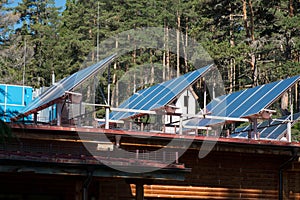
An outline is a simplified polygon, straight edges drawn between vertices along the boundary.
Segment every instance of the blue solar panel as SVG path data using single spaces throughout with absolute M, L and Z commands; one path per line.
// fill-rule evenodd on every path
M 270 89 L 268 87 L 264 88 L 263 92 L 260 94 L 264 96 L 256 101 L 252 101 L 247 105 L 251 106 L 241 115 L 244 116 L 249 116 L 257 113 L 258 109 L 260 111 L 271 104 L 282 94 L 289 88 L 297 81 L 298 81 L 300 76 L 295 76 L 297 77 L 294 77 L 277 82 L 274 83 L 278 83 L 276 85 Z
M 287 128 L 287 123 L 284 123 L 277 125 L 277 128 L 272 130 L 272 131 L 267 130 L 267 129 L 263 131 L 269 133 L 266 137 L 268 139 L 280 139 L 284 134 L 285 132 L 286 134 Z M 294 123 L 300 119 L 300 113 L 297 113 L 293 115 L 293 120 L 294 120 L 296 121 L 292 122 L 292 125 L 294 125 Z M 289 115 L 286 119 L 286 120 L 290 120 L 291 119 Z
M 265 139 L 269 138 L 268 136 L 272 133 L 276 132 L 280 134 L 283 132 L 280 131 L 279 133 L 278 130 L 279 128 L 285 126 L 285 128 L 286 126 L 285 131 L 287 127 L 286 124 L 281 124 L 274 126 L 266 127 L 262 129 L 259 129 L 258 131 L 260 134 L 260 138 Z M 278 137 L 274 138 L 275 139 Z
M 71 91 L 91 76 L 97 72 L 103 67 L 110 62 L 115 58 L 115 55 L 113 55 L 108 57 L 93 65 L 79 71 L 63 79 L 54 85 L 53 85 L 46 91 L 43 94 L 36 98 L 22 110 L 20 111 L 21 115 L 22 116 L 26 116 L 32 113 L 42 109 L 48 104 L 64 96 L 65 92 L 67 91 Z
M 257 128 L 261 130 L 266 127 L 278 125 L 282 124 L 282 122 L 274 120 L 266 120 L 260 123 L 258 123 Z M 246 132 L 250 130 L 251 130 L 251 125 L 247 125 L 249 126 L 239 127 L 241 128 L 236 128 L 234 132 L 237 133 Z M 277 119 L 282 120 L 286 119 L 286 116 Z
M 262 122 L 258 124 L 257 129 L 258 132 L 260 132 L 260 138 L 263 139 L 269 139 L 273 140 L 280 139 L 284 134 L 287 130 L 287 125 L 286 121 L 291 119 L 290 115 L 286 116 L 284 116 L 280 118 L 271 120 L 267 120 Z M 235 133 L 231 135 L 231 137 L 236 138 L 247 138 L 248 136 L 248 131 L 252 130 L 251 129 L 251 125 L 235 129 Z M 297 113 L 293 115 L 293 120 L 297 121 L 298 120 L 300 119 L 300 113 Z M 283 121 L 286 120 L 285 122 Z M 293 122 L 292 125 L 294 124 Z
M 292 86 L 299 80 L 300 76 L 296 76 L 283 80 L 259 86 L 230 94 L 217 98 L 211 101 L 207 106 L 208 112 L 210 112 L 212 116 L 228 117 L 245 118 L 260 113 L 261 111 L 269 106 L 277 99 L 288 89 Z M 207 126 L 215 123 L 219 123 L 219 121 L 203 119 L 193 119 L 186 124 L 192 126 L 198 126 L 203 125 Z
M 207 66 L 188 73 L 183 75 L 179 77 L 153 86 L 143 90 L 141 90 L 136 93 L 119 106 L 119 108 L 141 110 L 155 110 L 160 108 L 166 105 L 176 98 L 180 94 L 185 90 L 209 70 L 211 69 L 212 65 Z M 110 113 L 110 119 L 114 120 L 125 119 L 138 113 L 120 112 L 114 111 Z
M 231 113 L 245 102 L 245 101 L 253 92 L 253 90 L 249 89 L 247 90 L 240 91 L 227 95 L 225 95 L 223 99 L 223 104 L 221 104 L 214 106 L 212 110 L 209 112 L 213 112 L 215 115 L 220 116 L 218 115 L 225 116 L 230 116 L 229 114 Z
M 227 115 L 233 117 L 239 117 L 243 116 L 243 114 L 248 108 L 250 106 L 256 101 L 262 97 L 261 93 L 265 92 L 264 91 L 262 88 L 266 85 L 263 86 L 261 86 L 254 88 L 253 88 L 246 90 L 243 91 L 242 95 L 235 99 L 234 100 L 230 106 L 228 106 L 227 111 Z M 267 88 L 271 88 L 272 86 L 268 84 L 267 87 Z M 261 109 L 258 111 L 259 112 Z

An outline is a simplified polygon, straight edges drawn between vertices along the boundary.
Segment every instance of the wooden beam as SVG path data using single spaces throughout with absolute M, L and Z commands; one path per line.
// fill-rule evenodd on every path
M 136 186 L 136 200 L 144 200 L 144 184 L 140 183 L 137 183 Z
M 161 198 L 184 199 L 241 199 L 241 195 L 246 199 L 277 199 L 277 190 L 248 189 L 232 188 L 208 187 L 198 186 L 180 185 L 182 186 L 174 185 L 144 185 L 144 196 L 150 198 Z M 135 195 L 137 191 L 135 184 L 131 184 L 131 192 Z

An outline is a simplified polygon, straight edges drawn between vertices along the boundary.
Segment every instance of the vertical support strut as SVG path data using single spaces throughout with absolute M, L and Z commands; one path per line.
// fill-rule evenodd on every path
M 257 118 L 253 118 L 252 120 L 253 132 L 251 134 L 251 138 L 254 139 L 259 139 L 257 137 L 258 133 L 257 124 Z
M 179 135 L 182 135 L 183 133 L 183 119 L 181 114 L 180 116 L 179 129 Z
M 56 111 L 57 113 L 57 126 L 61 126 L 62 114 L 62 112 L 63 106 L 61 102 L 57 103 Z
M 136 200 L 144 200 L 144 184 L 142 183 L 136 183 Z
M 204 78 L 203 77 L 204 82 L 204 86 L 203 84 L 204 90 L 204 107 L 203 105 L 204 114 L 208 113 L 207 112 L 206 107 L 207 102 L 207 98 L 206 95 L 207 97 L 206 83 Z
M 287 138 L 288 142 L 291 142 L 292 141 L 291 128 L 292 125 L 291 125 L 293 121 L 293 108 L 292 93 L 290 89 L 289 101 L 290 107 L 291 119 L 288 121 L 287 126 Z
M 107 83 L 108 81 L 107 96 L 107 107 L 105 109 L 105 129 L 109 129 L 109 113 L 110 109 L 109 111 L 110 101 L 110 64 L 108 67 L 108 78 Z

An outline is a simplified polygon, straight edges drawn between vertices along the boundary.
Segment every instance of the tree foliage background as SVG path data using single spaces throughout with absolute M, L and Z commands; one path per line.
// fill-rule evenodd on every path
M 140 27 L 162 27 L 179 29 L 181 33 L 198 40 L 210 54 L 222 72 L 228 91 L 234 91 L 242 88 L 265 83 L 296 74 L 300 72 L 299 62 L 300 58 L 300 2 L 295 0 L 284 1 L 280 0 L 269 1 L 247 0 L 192 0 L 188 1 L 182 0 L 157 1 L 153 0 L 124 0 L 112 1 L 100 0 L 96 1 L 68 0 L 64 9 L 55 7 L 54 0 L 23 0 L 14 7 L 10 6 L 10 1 L 1 0 L 0 9 L 0 77 L 2 83 L 21 83 L 23 78 L 21 72 L 25 65 L 25 81 L 27 85 L 38 86 L 46 86 L 50 84 L 50 74 L 54 71 L 60 79 L 78 70 L 92 49 L 96 47 L 98 33 L 100 41 L 117 33 L 127 30 Z M 169 64 L 175 68 L 177 64 L 172 57 Z M 180 60 L 180 66 L 185 67 L 184 61 Z M 125 70 L 120 65 L 118 70 Z M 153 55 L 157 57 L 162 55 Z
M 10 0 L 1 0 L 0 7 L 0 83 L 26 84 L 34 87 L 49 86 L 51 81 L 50 75 L 53 71 L 59 80 L 78 70 L 87 57 L 91 56 L 92 60 L 97 60 L 97 55 L 88 55 L 97 47 L 97 42 L 123 31 L 141 27 L 159 27 L 176 29 L 182 34 L 179 40 L 184 40 L 185 35 L 194 38 L 209 52 L 225 81 L 226 91 L 231 92 L 295 75 L 300 73 L 300 0 L 275 0 L 271 1 L 255 0 L 135 0 L 117 0 L 113 1 L 103 0 L 67 0 L 64 9 L 55 7 L 54 0 L 23 0 L 15 7 L 10 6 Z M 191 70 L 184 59 L 179 59 L 166 49 L 165 53 L 141 50 L 132 53 L 126 57 L 124 62 L 115 64 L 113 71 L 112 84 L 132 67 L 138 64 L 149 60 L 163 63 L 176 71 L 185 72 Z

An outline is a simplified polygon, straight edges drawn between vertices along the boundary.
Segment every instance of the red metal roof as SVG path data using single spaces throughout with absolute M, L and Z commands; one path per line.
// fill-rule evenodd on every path
M 290 142 L 275 140 L 259 140 L 249 139 L 231 138 L 219 137 L 207 136 L 183 135 L 166 133 L 158 132 L 148 132 L 132 131 L 118 130 L 110 129 L 83 127 L 64 127 L 60 126 L 38 125 L 19 125 L 13 124 L 10 126 L 14 129 L 22 129 L 46 131 L 50 132 L 55 135 L 60 133 L 56 131 L 62 131 L 68 134 L 73 134 L 78 132 L 83 133 L 104 133 L 108 135 L 119 135 L 129 137 L 145 137 L 149 138 L 150 134 L 152 139 L 179 139 L 192 140 L 196 142 L 207 141 L 222 143 L 242 144 L 247 145 L 256 145 L 286 147 L 293 147 L 300 148 L 300 143 L 296 142 Z

